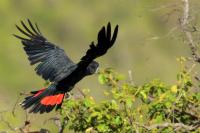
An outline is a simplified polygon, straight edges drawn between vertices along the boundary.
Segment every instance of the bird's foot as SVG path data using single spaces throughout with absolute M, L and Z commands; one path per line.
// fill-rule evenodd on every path
M 65 94 L 65 98 L 68 100 L 71 99 L 72 95 L 70 92 L 68 92 Z

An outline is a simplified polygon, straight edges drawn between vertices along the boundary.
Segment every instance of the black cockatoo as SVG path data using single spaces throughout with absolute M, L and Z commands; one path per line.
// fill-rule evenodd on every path
M 72 90 L 76 83 L 86 76 L 91 75 L 95 73 L 99 65 L 99 64 L 93 60 L 105 54 L 109 48 L 113 46 L 117 37 L 118 31 L 118 25 L 116 26 L 112 36 L 111 30 L 111 26 L 109 22 L 107 27 L 102 27 L 98 34 L 97 43 L 91 42 L 90 47 L 85 54 L 76 65 L 65 53 L 64 50 L 50 42 L 43 36 L 38 27 L 37 24 L 33 24 L 28 18 L 27 22 L 27 26 L 22 20 L 21 23 L 23 29 L 16 25 L 17 29 L 28 38 L 21 37 L 14 34 L 14 36 L 20 39 L 24 47 L 24 49 L 27 55 L 31 65 L 37 64 L 35 69 L 36 73 L 42 77 L 43 79 L 51 82 L 50 86 L 46 88 L 41 89 L 37 91 L 32 91 L 30 96 L 26 97 L 24 101 L 21 104 L 24 109 L 30 108 L 29 111 L 31 113 L 39 113 L 37 112 L 43 113 L 52 111 L 56 106 L 56 109 L 60 108 L 64 98 L 65 94 Z

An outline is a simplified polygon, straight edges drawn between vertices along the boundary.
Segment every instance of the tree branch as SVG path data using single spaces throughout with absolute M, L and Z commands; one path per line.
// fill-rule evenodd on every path
M 188 44 L 191 50 L 194 61 L 200 63 L 200 57 L 197 50 L 196 46 L 193 40 L 193 38 L 191 33 L 192 32 L 187 29 L 187 25 L 189 24 L 189 10 L 190 12 L 189 8 L 190 10 L 189 6 L 190 8 L 189 4 L 189 0 L 182 0 L 183 2 L 183 16 L 181 21 L 181 25 L 183 32 L 184 32 L 188 42 Z
M 192 131 L 198 128 L 199 126 L 200 128 L 200 125 L 192 126 L 186 125 L 182 123 L 168 123 L 168 122 L 160 124 L 156 124 L 148 126 L 140 124 L 140 123 L 135 122 L 133 123 L 137 125 L 137 126 L 145 128 L 145 129 L 150 131 L 151 130 L 152 130 L 156 128 L 161 128 L 172 127 L 174 129 L 184 129 L 188 131 Z

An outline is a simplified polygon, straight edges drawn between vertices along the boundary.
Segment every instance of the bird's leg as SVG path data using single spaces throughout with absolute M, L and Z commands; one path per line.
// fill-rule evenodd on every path
M 70 92 L 66 92 L 65 97 L 67 100 L 71 99 L 72 95 Z

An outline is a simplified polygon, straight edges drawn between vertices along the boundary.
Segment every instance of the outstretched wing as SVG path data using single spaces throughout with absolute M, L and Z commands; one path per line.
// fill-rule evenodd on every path
M 86 55 L 82 57 L 80 62 L 78 64 L 79 68 L 81 65 L 81 67 L 85 66 L 85 67 L 89 65 L 89 63 L 90 63 L 96 58 L 101 56 L 105 54 L 110 47 L 112 47 L 115 42 L 116 38 L 117 38 L 118 30 L 118 25 L 115 27 L 114 32 L 112 37 L 111 32 L 111 24 L 109 23 L 108 22 L 107 29 L 103 26 L 99 32 L 98 35 L 98 41 L 96 45 L 95 45 L 93 41 L 90 46 L 90 49 L 87 50 Z
M 24 29 L 23 31 L 20 27 L 16 25 L 17 29 L 22 33 L 28 37 L 24 38 L 17 35 L 13 35 L 18 38 L 19 38 L 24 46 L 24 49 L 27 55 L 31 65 L 38 64 L 35 69 L 36 73 L 44 78 L 42 79 L 48 80 L 52 82 L 57 82 L 64 78 L 70 74 L 72 73 L 72 71 L 76 69 L 77 65 L 73 63 L 70 59 L 65 53 L 63 49 L 61 49 L 50 42 L 42 35 L 37 25 L 38 24 L 33 25 L 29 19 L 26 21 L 28 21 L 29 29 L 28 26 L 22 21 L 21 20 L 21 25 L 22 25 Z

